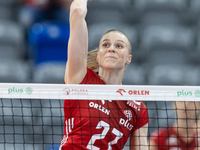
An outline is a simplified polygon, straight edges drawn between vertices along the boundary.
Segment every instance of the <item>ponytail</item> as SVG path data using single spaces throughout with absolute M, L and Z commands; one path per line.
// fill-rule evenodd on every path
M 87 67 L 92 70 L 95 70 L 99 68 L 99 66 L 97 60 L 97 56 L 98 48 L 95 49 L 88 52 L 87 63 Z

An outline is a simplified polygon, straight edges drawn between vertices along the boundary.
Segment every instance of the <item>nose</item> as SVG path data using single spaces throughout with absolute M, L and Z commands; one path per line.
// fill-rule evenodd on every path
M 115 45 L 111 45 L 109 49 L 108 50 L 109 52 L 114 53 L 116 52 L 116 50 L 114 46 Z

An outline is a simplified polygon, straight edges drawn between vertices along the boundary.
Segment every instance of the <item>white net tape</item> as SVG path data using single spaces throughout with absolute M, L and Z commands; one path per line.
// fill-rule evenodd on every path
M 29 99 L 89 99 L 93 99 L 100 100 L 105 99 L 110 100 L 108 99 L 117 100 L 134 100 L 155 101 L 192 101 L 190 100 L 196 101 L 200 101 L 200 86 L 141 86 L 119 85 L 88 85 L 80 84 L 82 85 L 64 84 L 27 84 L 5 83 L 0 83 L 0 98 L 19 98 L 24 99 L 22 98 Z
M 104 100 L 134 100 L 141 100 L 147 106 L 149 118 L 150 120 L 148 128 L 148 138 L 153 132 L 162 128 L 173 124 L 177 119 L 176 112 L 179 108 L 171 101 L 183 101 L 183 106 L 180 110 L 183 114 L 186 113 L 186 101 L 196 101 L 188 104 L 195 107 L 193 108 L 189 108 L 188 112 L 194 113 L 193 117 L 187 117 L 183 119 L 186 121 L 198 120 L 199 114 L 199 104 L 197 104 L 200 99 L 200 86 L 148 86 L 140 85 L 142 86 L 118 85 L 82 85 L 60 84 L 34 84 L 0 83 L 0 117 L 3 119 L 0 119 L 0 149 L 22 150 L 30 149 L 31 150 L 58 150 L 62 138 L 64 133 L 64 122 L 63 105 L 64 99 L 96 100 L 101 100 L 100 104 L 103 106 Z M 199 126 L 191 126 L 193 127 L 188 126 L 180 127 L 180 129 L 186 129 L 194 128 L 193 132 L 197 132 Z M 130 143 L 126 143 L 124 150 L 128 150 Z M 50 146 L 53 146 L 57 148 L 48 148 Z M 103 111 L 99 107 L 98 111 Z M 184 137 L 188 138 L 189 134 Z M 198 140 L 198 134 L 196 135 Z

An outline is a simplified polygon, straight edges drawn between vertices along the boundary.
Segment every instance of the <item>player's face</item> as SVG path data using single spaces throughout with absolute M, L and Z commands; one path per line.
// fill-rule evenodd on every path
M 124 64 L 129 64 L 131 61 L 132 56 L 129 53 L 129 43 L 127 37 L 121 33 L 119 32 L 113 31 L 104 35 L 100 41 L 99 47 L 99 51 L 97 56 L 97 60 L 99 64 L 100 67 L 104 67 L 109 69 L 119 68 L 119 69 L 124 67 L 126 65 Z
M 200 102 L 189 101 L 179 102 L 178 101 L 174 103 L 174 105 L 177 110 L 178 119 L 179 118 L 185 118 L 196 119 L 198 117 L 199 113 L 200 106 Z

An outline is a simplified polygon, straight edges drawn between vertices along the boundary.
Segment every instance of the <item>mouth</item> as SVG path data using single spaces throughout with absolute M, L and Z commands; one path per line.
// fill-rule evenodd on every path
M 112 56 L 108 56 L 106 58 L 118 59 L 116 57 Z

